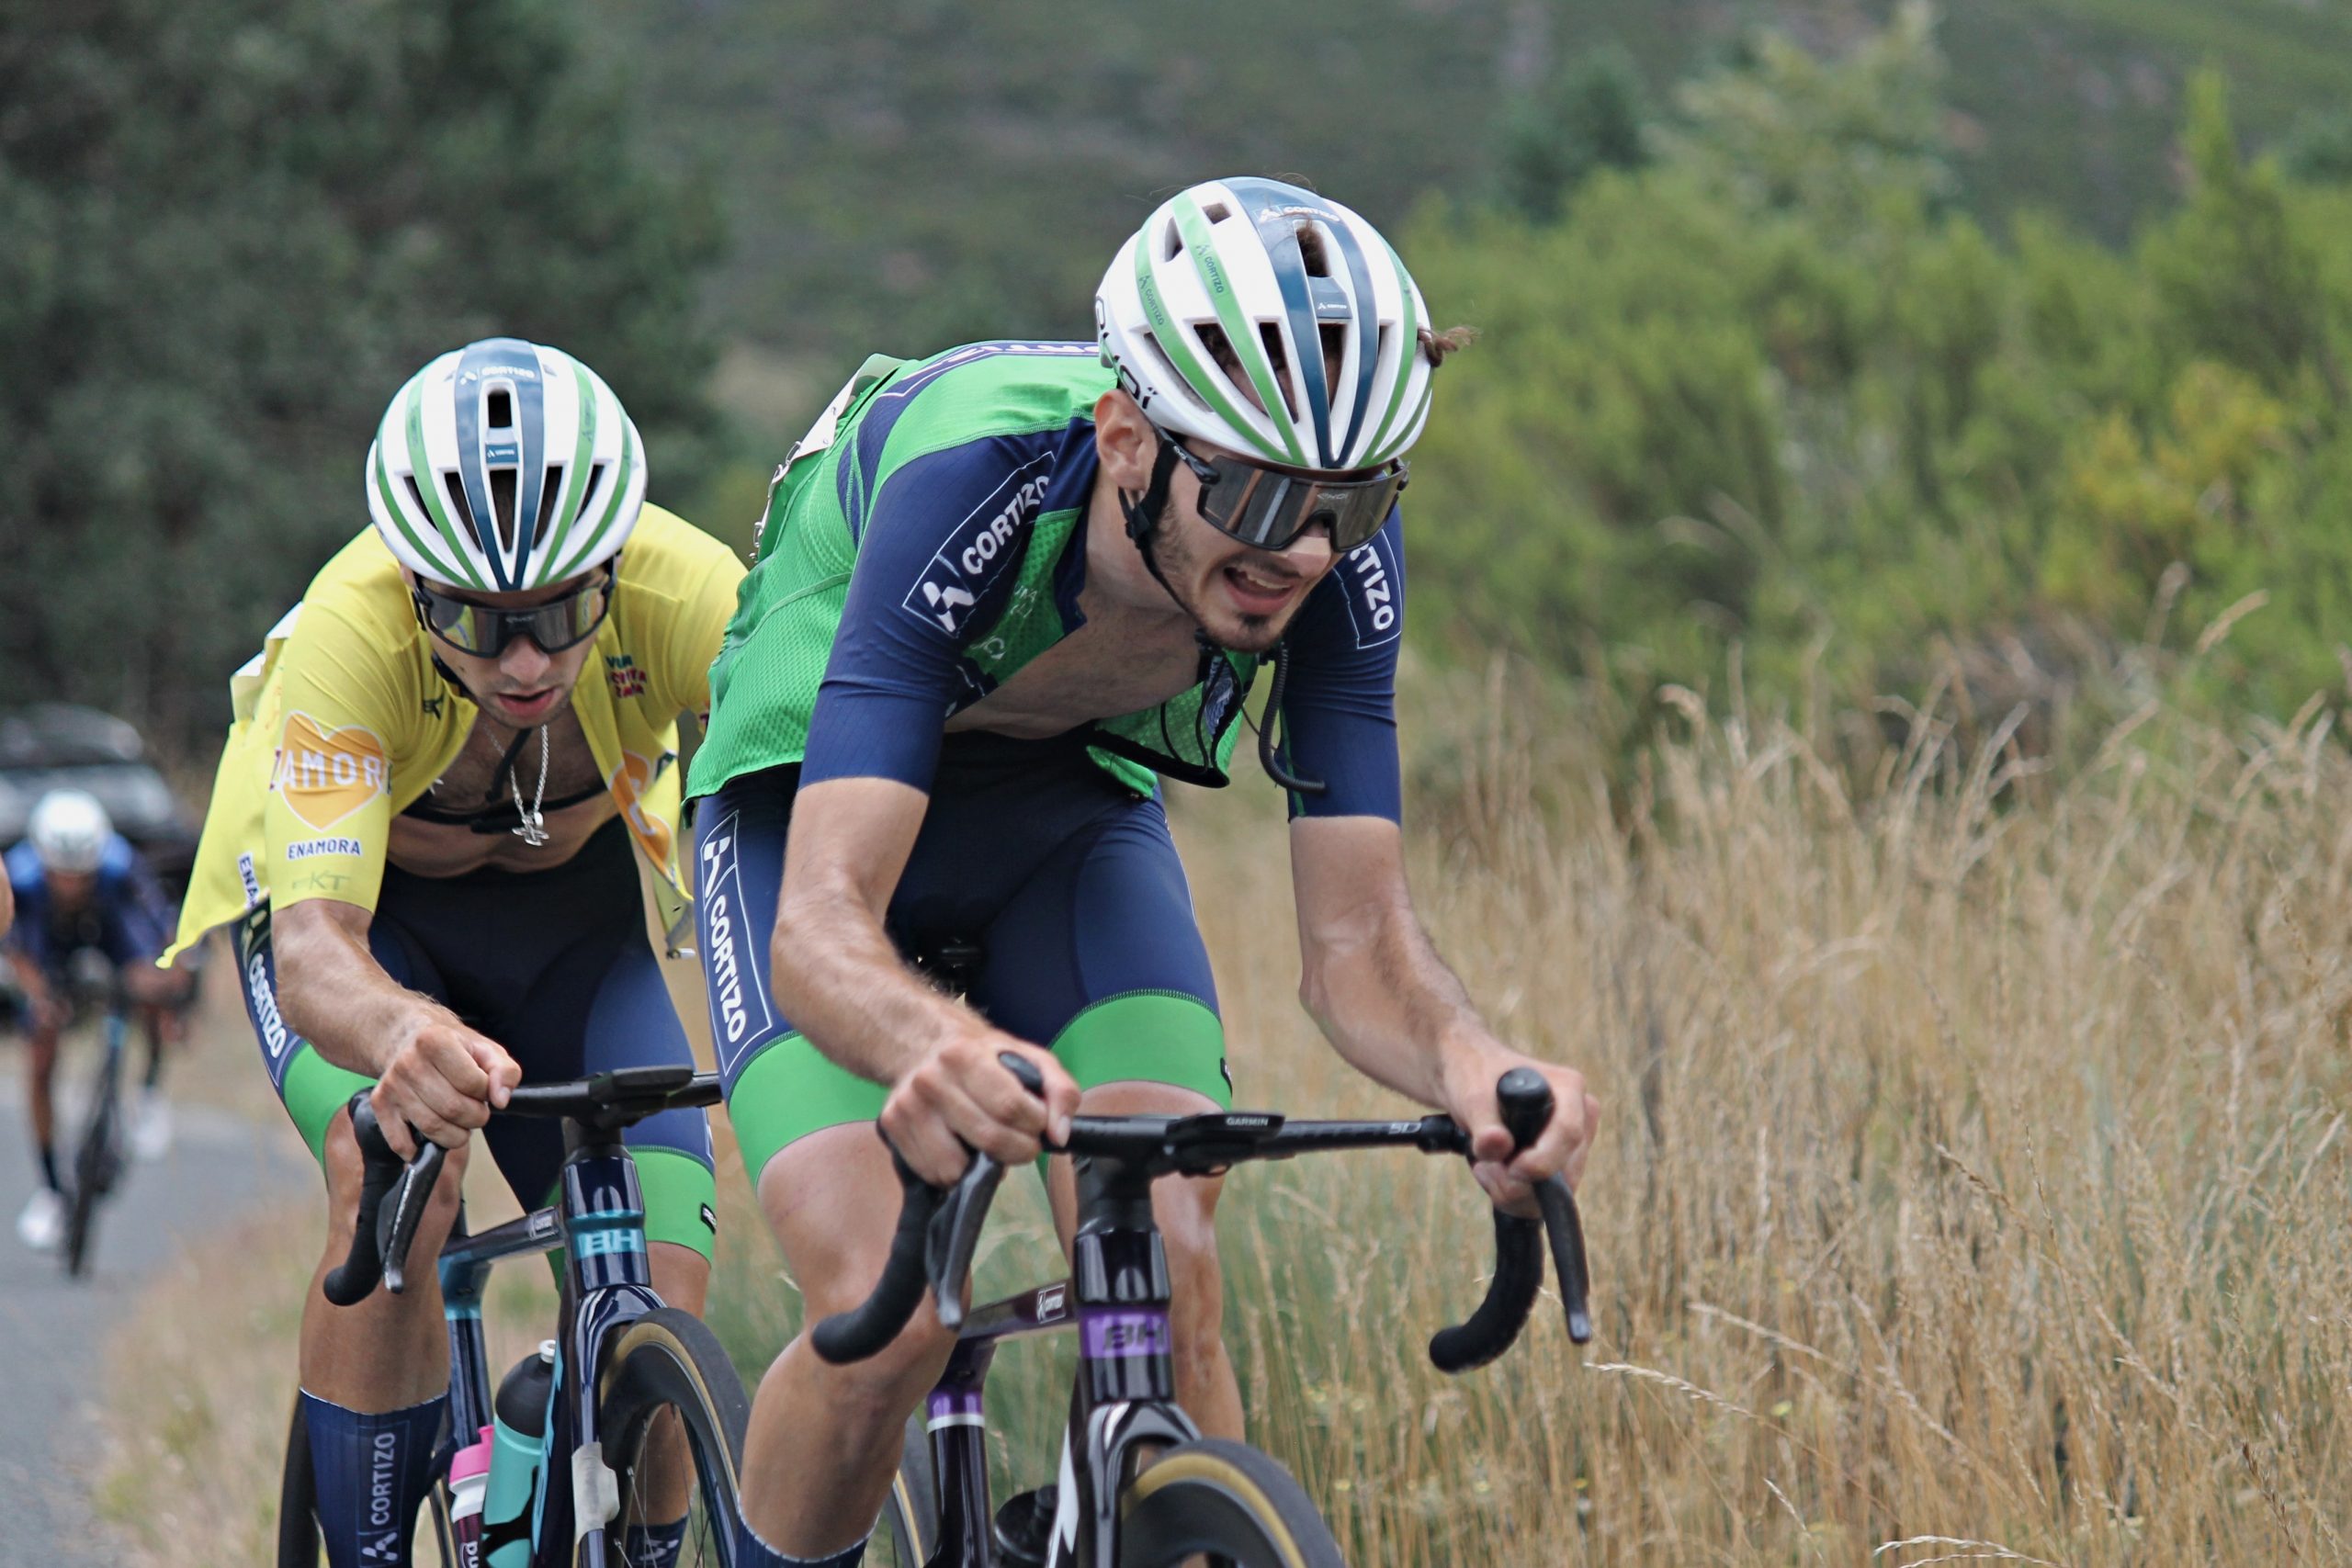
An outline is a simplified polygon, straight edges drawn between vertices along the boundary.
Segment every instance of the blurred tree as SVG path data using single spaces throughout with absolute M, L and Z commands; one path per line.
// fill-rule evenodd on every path
M 647 436 L 658 494 L 693 479 L 710 355 L 691 310 L 700 274 L 718 250 L 713 202 L 691 183 L 658 184 L 635 164 L 618 95 L 573 66 L 566 7 L 550 0 L 0 0 L 0 646 L 12 695 L 97 701 L 182 740 L 226 716 L 225 680 L 333 549 L 368 523 L 358 475 L 376 420 L 401 380 L 435 352 L 496 332 L 555 341 L 610 379 Z
M 1621 48 L 1609 47 L 1584 56 L 1544 89 L 1514 96 L 1506 112 L 1498 176 L 1503 202 L 1534 222 L 1548 223 L 1558 219 L 1566 197 L 1600 168 L 1633 169 L 1647 161 L 1643 134 L 1649 116 L 1643 80 L 1633 58 Z

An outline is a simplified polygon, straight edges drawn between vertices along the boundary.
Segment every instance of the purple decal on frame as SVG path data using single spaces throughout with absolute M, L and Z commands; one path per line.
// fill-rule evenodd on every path
M 978 1390 L 934 1390 L 929 1396 L 928 1416 L 931 1421 L 935 1422 L 956 1416 L 981 1416 L 983 1410 L 983 1396 Z
M 1081 1337 L 1083 1354 L 1091 1358 L 1127 1358 L 1169 1355 L 1170 1339 L 1167 1314 L 1156 1311 L 1091 1311 L 1081 1313 Z

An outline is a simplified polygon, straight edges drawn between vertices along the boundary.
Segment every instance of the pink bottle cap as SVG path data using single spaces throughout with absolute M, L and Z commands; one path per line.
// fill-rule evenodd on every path
M 451 1460 L 450 1477 L 452 1483 L 486 1472 L 490 1468 L 493 1432 L 492 1427 L 481 1427 L 480 1440 L 475 1444 L 458 1450 Z

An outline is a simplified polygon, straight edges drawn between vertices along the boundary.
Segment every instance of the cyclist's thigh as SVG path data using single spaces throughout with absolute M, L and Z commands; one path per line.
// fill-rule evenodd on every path
M 233 943 L 246 1012 L 266 1068 L 288 1114 L 315 1157 L 322 1160 L 327 1126 L 354 1093 L 371 1086 L 373 1078 L 332 1065 L 287 1026 L 278 1004 L 278 984 L 270 936 L 270 912 L 266 906 L 255 910 L 234 929 Z M 372 957 L 398 985 L 446 1001 L 446 988 L 437 971 L 415 942 L 394 923 L 379 918 L 371 922 L 368 938 Z
M 986 958 L 973 994 L 993 1021 L 1019 1037 L 1048 1044 L 1084 1089 L 1116 1081 L 1170 1085 L 1228 1107 L 1232 1095 L 1214 982 L 1183 872 L 1158 800 L 1125 804 L 1057 850 L 994 919 L 985 935 Z
M 700 803 L 696 818 L 698 887 L 696 919 L 711 1025 L 732 1123 L 753 1189 L 763 1191 L 763 1174 L 777 1153 L 823 1129 L 873 1121 L 880 1112 L 887 1092 L 831 1062 L 792 1027 L 773 1001 L 768 948 L 779 898 L 794 770 L 784 768 L 744 776 Z M 884 1161 L 879 1177 L 895 1205 L 896 1186 Z

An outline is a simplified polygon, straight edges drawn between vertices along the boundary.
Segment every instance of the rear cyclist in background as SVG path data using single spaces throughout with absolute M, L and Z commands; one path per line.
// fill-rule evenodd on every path
M 647 469 L 637 432 L 608 386 L 569 355 L 516 339 L 489 339 L 436 358 L 404 386 L 387 410 L 364 479 L 373 525 L 335 556 L 232 685 L 236 706 L 174 956 L 215 925 L 233 922 L 239 970 L 266 1069 L 325 1173 L 330 1222 L 321 1274 L 346 1251 L 362 1169 L 345 1105 L 372 1083 L 376 1113 L 403 1156 L 420 1137 L 448 1146 L 452 1168 L 516 1084 L 693 1059 L 647 931 L 639 870 L 647 872 L 673 951 L 689 920 L 675 852 L 677 716 L 707 709 L 707 678 L 742 569 L 723 545 L 643 500 Z M 404 1562 L 446 1403 L 448 1366 L 438 1291 L 428 1269 L 407 1292 L 337 1310 L 311 1285 L 303 1301 L 301 1381 L 323 1533 L 334 1568 Z M 644 1121 L 627 1134 L 644 1190 L 651 1280 L 667 1303 L 701 1311 L 715 1225 L 709 1129 L 701 1112 L 678 1110 Z M 564 1155 L 557 1124 L 517 1118 L 489 1124 L 490 1154 L 526 1208 L 549 1201 Z M 672 1562 L 687 1507 L 682 1467 L 673 1524 L 631 1530 L 631 1563 Z M 455 1216 L 458 1181 L 445 1179 L 415 1238 L 416 1256 L 432 1257 Z
M 181 1001 L 191 979 L 154 966 L 169 938 L 171 918 L 166 902 L 131 842 L 116 833 L 100 802 L 83 791 L 60 789 L 41 796 L 29 818 L 26 839 L 6 855 L 6 883 L 22 919 L 7 939 L 18 984 L 27 999 L 27 1106 L 42 1182 L 17 1218 L 18 1238 L 40 1251 L 56 1247 L 64 1233 L 65 1201 L 55 1147 L 54 1077 L 61 1034 L 71 1016 L 79 955 L 89 953 L 110 971 L 139 1016 L 148 1048 L 142 1086 L 130 1109 L 130 1145 L 143 1158 L 160 1157 L 169 1142 L 168 1114 L 161 1097 L 160 1072 L 168 1010 Z

